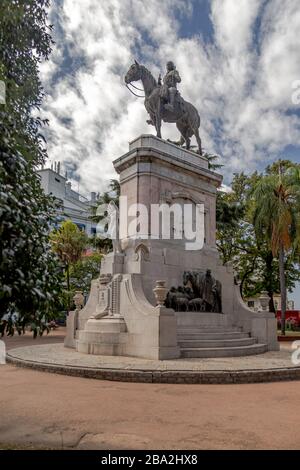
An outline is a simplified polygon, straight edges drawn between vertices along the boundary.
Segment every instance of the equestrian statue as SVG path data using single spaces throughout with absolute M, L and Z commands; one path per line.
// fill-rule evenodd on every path
M 146 67 L 136 62 L 131 66 L 125 76 L 125 82 L 127 87 L 135 96 L 139 96 L 134 93 L 129 87 L 129 83 L 137 90 L 142 91 L 131 83 L 141 80 L 144 90 L 145 98 L 144 105 L 150 117 L 147 123 L 156 127 L 157 137 L 161 138 L 161 122 L 175 123 L 181 134 L 181 145 L 186 142 L 186 149 L 190 149 L 191 137 L 195 135 L 198 147 L 199 154 L 202 155 L 202 147 L 199 133 L 200 121 L 200 117 L 196 108 L 190 103 L 184 100 L 177 89 L 177 84 L 181 82 L 181 78 L 173 62 L 169 61 L 167 64 L 167 70 L 162 82 L 160 76 L 158 82 Z

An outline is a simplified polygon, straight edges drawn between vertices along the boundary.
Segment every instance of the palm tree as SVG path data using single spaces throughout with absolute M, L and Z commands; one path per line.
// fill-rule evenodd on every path
M 87 245 L 88 238 L 84 231 L 80 230 L 71 220 L 65 220 L 58 229 L 53 230 L 50 235 L 50 239 L 52 246 L 53 251 L 55 252 L 64 264 L 66 272 L 67 287 L 68 293 L 70 290 L 70 274 L 69 276 L 70 265 L 77 262 L 81 257 L 83 252 Z M 69 298 L 68 301 L 69 304 Z
M 114 197 L 114 201 L 118 206 L 118 200 L 120 196 L 120 184 L 119 180 L 113 179 L 110 180 L 109 188 L 111 196 L 112 197 Z
M 208 160 L 208 168 L 213 171 L 216 171 L 220 169 L 224 166 L 223 164 L 219 163 L 220 155 L 216 154 L 211 154 L 207 152 L 205 152 L 201 155 L 204 157 Z M 191 146 L 191 148 L 195 147 L 196 146 Z M 195 151 L 195 153 L 198 153 L 198 151 Z
M 103 193 L 97 195 L 96 204 L 92 206 L 91 207 L 91 214 L 90 219 L 97 223 L 105 216 L 101 216 L 97 215 L 97 209 L 99 205 L 108 204 L 113 201 L 117 206 L 119 205 L 120 189 L 120 185 L 119 181 L 115 179 L 111 179 L 109 185 L 108 191 L 104 191 Z
M 214 154 L 204 153 L 203 156 L 207 158 L 208 162 L 208 168 L 213 171 L 215 171 L 221 169 L 224 165 L 220 163 L 217 162 L 217 160 L 221 157 L 218 155 Z
M 208 168 L 213 171 L 220 169 L 225 165 L 216 162 L 216 160 L 220 158 L 220 155 L 214 154 L 210 154 L 207 152 L 205 152 L 201 155 L 206 158 L 207 158 L 208 162 Z M 176 145 L 180 147 L 182 147 L 184 143 L 184 140 L 182 136 L 179 141 L 173 141 L 169 139 L 167 139 L 167 141 Z M 190 148 L 194 153 L 198 153 L 199 155 L 199 151 L 195 145 L 191 145 Z
M 97 214 L 97 210 L 99 206 L 103 205 L 107 205 L 111 202 L 114 202 L 117 207 L 119 207 L 120 187 L 119 181 L 115 179 L 111 179 L 108 190 L 102 193 L 103 194 L 98 194 L 95 205 L 91 206 L 91 212 L 90 219 L 94 222 L 98 224 L 102 219 L 106 217 L 107 213 L 105 213 L 102 215 Z M 93 245 L 103 253 L 107 253 L 112 250 L 112 242 L 109 238 L 105 239 L 97 238 L 97 236 L 94 236 L 92 241 Z
M 289 179 L 289 183 L 295 196 L 295 206 L 296 224 L 296 228 L 295 232 L 294 237 L 293 251 L 299 261 L 300 261 L 300 188 L 300 165 L 296 166 L 288 169 L 287 174 L 287 178 Z
M 279 173 L 266 175 L 256 184 L 252 195 L 254 203 L 253 223 L 258 238 L 266 238 L 274 257 L 278 257 L 279 263 L 279 267 L 281 298 L 281 330 L 283 335 L 285 335 L 285 318 L 287 302 L 286 284 L 285 261 L 286 253 L 294 247 L 299 234 L 300 185 L 299 172 L 293 170 L 283 173 L 279 164 Z

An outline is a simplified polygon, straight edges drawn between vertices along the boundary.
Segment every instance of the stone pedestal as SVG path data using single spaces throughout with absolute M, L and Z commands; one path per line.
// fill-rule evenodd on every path
M 166 279 L 168 288 L 182 284 L 182 274 L 184 269 L 205 268 L 218 263 L 218 254 L 216 248 L 216 192 L 222 181 L 222 177 L 208 169 L 208 163 L 207 159 L 170 143 L 149 135 L 143 135 L 129 144 L 129 152 L 114 161 L 115 170 L 120 174 L 121 196 L 127 199 L 127 208 L 131 207 L 135 204 L 143 204 L 147 209 L 149 215 L 148 226 L 148 234 L 140 233 L 137 238 L 130 238 L 121 233 L 120 245 L 125 255 L 122 273 L 141 273 L 145 295 L 150 302 L 154 303 L 153 287 L 156 279 Z M 172 225 L 170 232 L 171 239 L 162 239 L 160 231 L 162 226 L 158 226 L 159 239 L 149 239 L 149 234 L 155 233 L 151 218 L 151 207 L 156 204 L 171 206 L 175 204 L 182 207 L 187 204 L 194 206 L 203 204 L 204 208 L 205 231 L 204 248 L 195 255 L 195 251 L 187 251 L 186 246 L 187 241 L 184 237 L 176 240 L 172 232 Z M 106 258 L 102 264 L 102 272 L 112 272 L 112 259 Z M 128 226 L 136 215 L 127 217 Z M 120 214 L 120 226 L 124 225 L 122 212 Z
M 208 169 L 208 159 L 150 135 L 143 135 L 129 144 L 129 152 L 114 161 L 115 170 L 120 174 L 121 196 L 126 198 L 128 208 L 135 204 L 144 204 L 149 214 L 147 228 L 143 226 L 136 236 L 129 236 L 128 232 L 123 230 L 125 218 L 128 226 L 137 216 L 140 208 L 133 209 L 129 216 L 123 205 L 120 209 L 120 224 L 121 232 L 119 250 L 105 256 L 101 264 L 101 277 L 92 283 L 91 293 L 87 304 L 76 320 L 77 328 L 72 340 L 69 333 L 66 345 L 72 347 L 75 342 L 77 351 L 95 354 L 124 355 L 158 359 L 178 358 L 181 353 L 178 336 L 184 325 L 195 326 L 199 330 L 211 327 L 217 329 L 216 338 L 224 328 L 243 330 L 243 334 L 258 337 L 261 344 L 260 352 L 266 349 L 278 349 L 275 320 L 269 312 L 254 313 L 246 307 L 240 298 L 238 288 L 235 284 L 231 266 L 223 266 L 220 261 L 215 241 L 216 231 L 216 194 L 223 177 Z M 208 268 L 222 285 L 222 314 L 206 314 L 204 323 L 199 320 L 201 312 L 175 312 L 170 308 L 157 306 L 153 290 L 158 280 L 164 281 L 168 290 L 173 286 L 183 285 L 183 275 L 186 270 L 204 273 Z M 191 204 L 192 209 L 200 204 L 204 211 L 204 244 L 201 249 L 193 250 L 187 249 L 185 234 L 179 239 L 171 230 L 169 239 L 163 239 L 160 225 L 157 230 L 158 235 L 155 239 L 148 236 L 154 232 L 151 208 L 154 204 L 179 205 Z
M 101 355 L 122 355 L 124 351 L 124 345 L 127 339 L 125 318 L 107 317 L 100 321 L 94 318 L 91 318 L 86 322 L 84 330 L 79 331 L 77 343 L 77 352 Z

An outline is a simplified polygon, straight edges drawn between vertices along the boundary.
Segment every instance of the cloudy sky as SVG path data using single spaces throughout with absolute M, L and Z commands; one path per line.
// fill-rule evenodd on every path
M 225 182 L 229 183 L 233 172 L 255 170 L 282 155 L 297 160 L 300 153 L 300 105 L 292 104 L 293 84 L 300 79 L 300 50 L 299 46 L 300 14 L 299 0 L 142 0 L 53 0 L 49 19 L 54 26 L 54 38 L 56 42 L 50 61 L 41 67 L 42 80 L 49 95 L 43 109 L 51 122 L 47 138 L 50 160 L 60 160 L 76 179 L 80 177 L 80 187 L 83 192 L 102 189 L 109 178 L 114 176 L 112 160 L 128 150 L 128 142 L 142 133 L 153 132 L 153 128 L 148 126 L 142 99 L 135 98 L 125 87 L 123 77 L 135 58 L 149 68 L 155 76 L 164 71 L 166 60 L 174 60 L 182 77 L 180 93 L 197 106 L 202 119 L 201 134 L 205 150 L 222 154 Z M 163 125 L 163 137 L 178 139 L 175 125 Z
M 224 182 L 229 185 L 233 172 L 262 169 L 270 162 L 281 156 L 299 162 L 300 148 L 300 104 L 293 103 L 292 96 L 300 97 L 300 50 L 299 46 L 300 14 L 299 0 L 61 0 L 53 0 L 49 20 L 54 26 L 54 38 L 56 42 L 50 61 L 41 67 L 41 77 L 48 95 L 44 105 L 44 113 L 51 123 L 47 135 L 49 159 L 60 161 L 74 181 L 80 179 L 80 189 L 82 193 L 102 190 L 107 184 L 108 179 L 115 176 L 112 161 L 128 150 L 128 142 L 140 134 L 153 132 L 153 128 L 148 126 L 142 100 L 131 95 L 124 85 L 124 75 L 135 59 L 147 66 L 155 76 L 164 71 L 166 62 L 173 59 L 182 78 L 179 88 L 183 97 L 195 104 L 201 115 L 201 133 L 204 149 L 210 153 L 215 152 L 222 156 Z M 163 138 L 178 139 L 176 126 L 163 124 Z M 298 81 L 299 93 L 294 88 Z

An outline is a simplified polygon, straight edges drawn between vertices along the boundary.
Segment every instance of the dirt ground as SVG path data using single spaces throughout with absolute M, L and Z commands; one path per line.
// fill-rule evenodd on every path
M 24 448 L 124 449 L 300 449 L 300 382 L 293 382 L 239 385 L 193 385 L 143 384 L 111 382 L 64 376 L 19 368 L 8 364 L 0 366 L 0 448 Z M 48 336 L 39 339 L 33 344 L 42 344 L 46 342 L 62 342 L 65 329 L 61 328 Z M 34 341 L 29 336 L 6 339 L 7 348 L 29 345 Z

